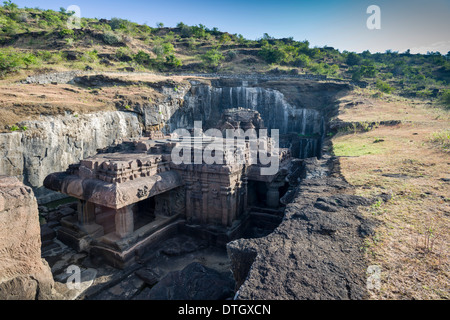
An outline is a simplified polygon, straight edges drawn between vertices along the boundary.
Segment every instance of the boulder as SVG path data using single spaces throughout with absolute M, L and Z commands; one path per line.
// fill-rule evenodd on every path
M 233 293 L 234 283 L 231 277 L 204 266 L 197 262 L 193 262 L 180 271 L 173 271 L 166 275 L 163 279 L 150 289 L 145 290 L 135 297 L 136 300 L 220 300 L 232 297 Z
M 0 176 L 0 300 L 19 300 L 52 299 L 54 283 L 50 268 L 45 260 L 41 258 L 41 241 L 37 202 L 31 188 L 25 186 L 15 177 Z

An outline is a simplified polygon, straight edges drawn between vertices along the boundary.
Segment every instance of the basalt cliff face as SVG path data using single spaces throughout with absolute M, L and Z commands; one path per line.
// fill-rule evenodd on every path
M 186 79 L 182 85 L 175 85 L 169 80 L 156 88 L 160 97 L 159 101 L 147 103 L 124 100 L 119 107 L 127 110 L 75 115 L 41 117 L 32 121 L 25 121 L 20 124 L 26 127 L 26 131 L 0 134 L 0 174 L 16 177 L 32 188 L 40 204 L 57 199 L 59 195 L 42 188 L 44 178 L 50 173 L 64 170 L 71 164 L 79 162 L 79 160 L 96 154 L 97 150 L 110 146 L 117 140 L 137 138 L 148 130 L 161 130 L 167 134 L 178 128 L 192 128 L 195 121 L 202 121 L 203 127 L 207 129 L 217 123 L 225 109 L 236 108 L 246 108 L 259 111 L 267 129 L 278 129 L 280 134 L 280 147 L 290 147 L 295 157 L 304 158 L 320 155 L 327 120 L 334 114 L 334 101 L 351 87 L 346 83 L 319 82 L 301 79 L 261 79 L 253 77 L 249 78 L 197 78 Z M 106 86 L 124 86 L 133 84 L 105 75 L 82 76 L 74 74 L 72 79 L 65 79 L 64 83 L 71 83 L 75 86 L 92 86 L 97 89 Z
M 292 202 L 287 205 L 282 222 L 271 234 L 263 238 L 253 239 L 239 239 L 226 244 L 236 284 L 236 291 L 235 299 L 278 300 L 357 300 L 364 299 L 367 293 L 365 279 L 367 266 L 360 249 L 364 237 L 373 233 L 374 223 L 361 215 L 358 210 L 358 206 L 368 206 L 373 200 L 354 195 L 351 187 L 338 173 L 339 164 L 336 158 L 325 157 L 321 160 L 308 159 L 305 168 L 304 178 L 296 189 Z
M 98 149 L 107 147 L 119 139 L 138 137 L 142 131 L 137 115 L 132 113 L 118 112 L 103 112 L 88 115 L 53 117 L 43 118 L 42 120 L 26 121 L 21 124 L 27 127 L 27 131 L 0 134 L 0 174 L 17 177 L 27 185 L 32 187 L 39 202 L 48 202 L 56 199 L 59 195 L 43 189 L 43 182 L 46 176 L 52 172 L 65 170 L 71 164 L 79 162 L 83 158 L 96 154 Z

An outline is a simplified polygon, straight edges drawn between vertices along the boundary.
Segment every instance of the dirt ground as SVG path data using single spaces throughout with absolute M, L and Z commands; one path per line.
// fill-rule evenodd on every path
M 372 97 L 368 91 L 361 90 L 343 98 L 338 119 L 343 121 L 358 123 L 376 121 L 401 120 L 393 126 L 377 125 L 366 130 L 358 130 L 351 128 L 339 132 L 332 138 L 334 153 L 340 157 L 342 175 L 356 188 L 356 194 L 364 196 L 372 196 L 382 192 L 390 194 L 391 200 L 387 202 L 380 201 L 365 209 L 365 215 L 373 218 L 380 222 L 375 234 L 365 240 L 363 250 L 369 263 L 381 266 L 381 289 L 371 292 L 371 299 L 450 299 L 449 275 L 450 201 L 450 156 L 448 146 L 449 115 L 446 111 L 434 108 L 420 101 L 409 100 L 393 96 L 386 96 L 377 99 Z

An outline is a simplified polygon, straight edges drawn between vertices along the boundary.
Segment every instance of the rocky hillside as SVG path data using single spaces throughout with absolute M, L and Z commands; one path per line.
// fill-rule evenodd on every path
M 344 79 L 362 83 L 376 88 L 379 94 L 395 92 L 405 96 L 432 99 L 448 108 L 450 101 L 450 93 L 448 86 L 450 79 L 450 69 L 449 54 L 431 53 L 425 55 L 387 51 L 373 54 L 368 51 L 359 54 L 338 50 L 331 47 L 311 48 L 308 41 L 296 41 L 291 38 L 275 39 L 266 33 L 259 40 L 249 40 L 238 34 L 232 34 L 202 25 L 188 26 L 181 22 L 173 27 L 165 27 L 161 23 L 154 27 L 138 24 L 121 18 L 101 19 L 82 18 L 80 25 L 75 27 L 71 24 L 73 12 L 67 12 L 63 7 L 60 12 L 27 8 L 22 9 L 10 2 L 6 2 L 0 9 L 0 77 L 10 77 L 18 72 L 20 76 L 36 73 L 47 73 L 53 70 L 142 71 L 177 73 L 208 72 L 235 73 L 311 74 L 336 79 Z

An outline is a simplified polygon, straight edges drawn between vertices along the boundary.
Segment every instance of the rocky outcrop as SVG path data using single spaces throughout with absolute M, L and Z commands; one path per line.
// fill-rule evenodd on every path
M 203 121 L 205 128 L 215 127 L 224 110 L 232 108 L 242 108 L 254 110 L 260 113 L 265 125 L 269 129 L 279 129 L 280 134 L 286 134 L 294 131 L 300 134 L 321 134 L 323 131 L 324 120 L 320 112 L 314 109 L 312 104 L 302 108 L 289 102 L 284 95 L 278 90 L 273 88 L 265 87 L 266 83 L 243 81 L 218 80 L 211 81 L 211 85 L 192 81 L 192 87 L 190 91 L 185 97 L 185 102 L 182 109 L 170 119 L 171 127 L 193 126 L 194 121 Z M 291 84 L 292 87 L 298 84 Z
M 81 71 L 70 71 L 68 72 L 60 72 L 44 74 L 36 75 L 27 77 L 27 79 L 23 81 L 23 83 L 30 84 L 64 84 L 69 82 L 82 73 Z
M 98 149 L 112 145 L 114 141 L 126 138 L 140 137 L 142 130 L 137 114 L 127 112 L 102 112 L 100 113 L 80 115 L 76 117 L 72 115 L 61 117 L 50 117 L 39 120 L 22 122 L 21 126 L 27 127 L 26 131 L 0 134 L 0 174 L 17 177 L 27 185 L 32 187 L 36 197 L 41 204 L 61 197 L 58 193 L 50 192 L 43 187 L 43 182 L 46 176 L 53 172 L 66 170 L 70 164 L 78 163 L 82 159 L 95 155 Z
M 24 186 L 17 178 L 0 176 L 0 300 L 20 300 L 51 299 L 54 283 L 50 269 L 46 261 L 41 258 L 41 242 L 37 203 L 31 188 Z
M 119 74 L 92 74 L 75 72 L 32 76 L 27 83 L 72 83 L 79 86 L 100 88 L 114 85 L 121 86 L 140 85 L 153 88 L 155 96 L 138 97 L 134 95 L 118 95 L 115 107 L 128 112 L 115 111 L 52 117 L 41 116 L 39 120 L 22 122 L 18 125 L 28 129 L 0 135 L 0 174 L 17 177 L 32 188 L 40 204 L 54 200 L 61 196 L 42 187 L 44 178 L 52 172 L 63 171 L 71 164 L 77 163 L 82 159 L 96 154 L 97 150 L 110 146 L 117 139 L 138 137 L 143 131 L 160 130 L 167 135 L 178 128 L 192 128 L 195 120 L 202 121 L 205 129 L 215 126 L 224 110 L 232 108 L 248 108 L 259 112 L 267 129 L 280 129 L 280 147 L 290 148 L 294 157 L 305 158 L 320 155 L 325 129 L 325 124 L 335 108 L 334 102 L 340 94 L 350 89 L 350 85 L 345 83 L 319 82 L 303 79 L 257 76 L 251 77 L 239 76 L 224 78 L 192 78 L 188 81 L 175 82 L 168 78 L 161 81 L 149 82 L 121 78 Z
M 233 292 L 233 280 L 226 275 L 220 273 L 197 262 L 193 262 L 180 271 L 174 271 L 169 273 L 150 289 L 145 290 L 135 297 L 136 300 L 220 300 L 230 298 Z
M 360 248 L 364 236 L 373 232 L 374 225 L 359 213 L 357 207 L 372 203 L 367 199 L 353 195 L 351 186 L 341 178 L 309 172 L 297 188 L 293 201 L 287 205 L 283 221 L 268 237 L 256 239 L 241 239 L 228 243 L 227 248 L 237 286 L 236 299 L 362 299 L 366 296 L 365 281 L 366 266 Z M 327 164 L 332 165 L 334 159 L 330 159 Z

